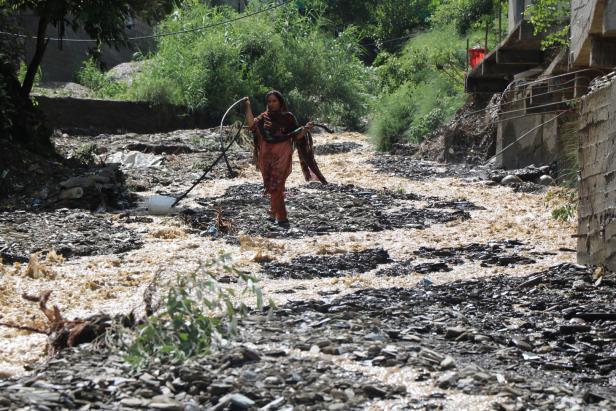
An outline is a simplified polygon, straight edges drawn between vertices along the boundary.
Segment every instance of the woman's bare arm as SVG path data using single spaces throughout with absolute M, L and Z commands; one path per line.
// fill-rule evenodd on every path
M 245 100 L 245 116 L 247 125 L 251 130 L 254 126 L 254 122 L 255 123 L 251 105 L 250 101 L 248 97 L 246 97 Z
M 306 132 L 311 130 L 314 126 L 312 122 L 308 122 L 305 126 L 302 127 L 302 130 L 293 138 L 297 141 L 301 140 L 305 136 Z

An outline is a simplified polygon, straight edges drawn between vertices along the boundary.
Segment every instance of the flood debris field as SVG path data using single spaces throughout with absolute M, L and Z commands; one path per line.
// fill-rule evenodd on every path
M 222 251 L 229 252 L 236 267 L 256 274 L 266 295 L 279 305 L 271 318 L 256 312 L 243 320 L 241 339 L 222 351 L 181 364 L 158 364 L 139 372 L 131 370 L 118 354 L 87 344 L 44 363 L 44 335 L 0 327 L 0 376 L 0 407 L 100 408 L 185 409 L 414 409 L 536 409 L 613 408 L 615 329 L 614 278 L 574 264 L 573 226 L 551 219 L 545 187 L 522 177 L 528 173 L 544 174 L 546 170 L 522 170 L 515 185 L 500 184 L 503 177 L 487 169 L 431 163 L 406 157 L 375 154 L 364 136 L 356 133 L 315 134 L 317 160 L 330 185 L 304 182 L 297 161 L 286 188 L 291 229 L 283 229 L 269 222 L 258 171 L 250 164 L 251 152 L 245 145 L 229 155 L 235 176 L 231 177 L 223 162 L 170 216 L 150 216 L 144 207 L 150 194 L 176 194 L 189 187 L 205 164 L 220 153 L 214 131 L 187 130 L 153 135 L 57 136 L 57 143 L 66 154 L 85 147 L 107 165 L 116 164 L 126 182 L 122 190 L 132 199 L 120 207 L 78 207 L 79 201 L 0 213 L 0 251 L 3 255 L 0 322 L 40 326 L 44 319 L 35 304 L 22 300 L 21 295 L 53 290 L 50 303 L 57 304 L 66 318 L 83 318 L 102 312 L 112 315 L 143 311 L 143 293 L 156 276 L 162 287 Z M 518 188 L 531 183 L 533 190 Z
M 443 409 L 454 398 L 464 408 L 527 409 L 612 409 L 616 404 L 613 387 L 616 370 L 616 314 L 612 296 L 616 278 L 613 274 L 598 276 L 587 268 L 570 264 L 563 264 L 527 277 L 497 277 L 416 288 L 363 289 L 340 298 L 291 302 L 276 310 L 271 318 L 257 312 L 241 322 L 245 331 L 237 344 L 210 356 L 181 364 L 163 364 L 152 366 L 145 373 L 133 371 L 117 356 L 80 349 L 37 369 L 33 377 L 16 381 L 0 382 L 0 403 L 22 406 L 32 405 L 73 408 L 87 405 L 104 409 L 116 404 L 129 408 L 252 409 L 347 409 L 382 408 Z M 383 370 L 386 378 L 380 378 L 375 369 Z M 459 391 L 471 398 L 460 398 Z

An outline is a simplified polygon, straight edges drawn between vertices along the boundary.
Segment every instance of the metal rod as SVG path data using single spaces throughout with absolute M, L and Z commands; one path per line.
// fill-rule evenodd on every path
M 470 48 L 470 41 L 469 37 L 467 37 L 466 42 L 466 58 L 467 66 L 466 70 L 467 74 L 468 74 L 470 66 L 470 56 L 469 52 Z

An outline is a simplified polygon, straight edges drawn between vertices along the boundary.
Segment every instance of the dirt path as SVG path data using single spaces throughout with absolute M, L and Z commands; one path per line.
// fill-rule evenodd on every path
M 316 143 L 332 151 L 341 150 L 345 143 L 352 143 L 350 152 L 317 156 L 321 169 L 331 183 L 341 186 L 349 184 L 372 191 L 363 197 L 349 192 L 331 193 L 305 185 L 297 162 L 288 185 L 291 223 L 299 226 L 301 200 L 306 196 L 327 202 L 330 195 L 346 196 L 352 201 L 372 201 L 376 211 L 399 212 L 415 222 L 406 226 L 386 228 L 398 214 L 394 214 L 378 229 L 365 229 L 360 223 L 356 230 L 345 232 L 330 231 L 318 236 L 283 235 L 264 238 L 257 235 L 240 235 L 240 242 L 209 238 L 175 216 L 159 217 L 134 222 L 116 213 L 102 215 L 115 226 L 129 228 L 141 238 L 142 247 L 119 254 L 47 259 L 38 274 L 25 274 L 25 265 L 4 265 L 0 287 L 1 321 L 34 325 L 42 325 L 42 316 L 35 305 L 21 300 L 21 293 L 36 294 L 43 290 L 53 290 L 51 301 L 59 306 L 68 318 L 85 316 L 102 311 L 110 314 L 141 310 L 143 291 L 158 272 L 162 285 L 178 275 L 195 269 L 200 262 L 224 251 L 230 253 L 237 267 L 257 273 L 265 294 L 279 303 L 322 299 L 324 295 L 341 297 L 359 290 L 395 287 L 415 287 L 419 284 L 444 284 L 449 282 L 497 275 L 520 276 L 543 270 L 562 262 L 575 262 L 572 224 L 554 221 L 544 193 L 516 193 L 510 187 L 492 186 L 471 174 L 467 177 L 434 177 L 411 179 L 379 172 L 368 162 L 376 156 L 363 134 L 341 133 L 335 135 L 319 134 L 315 136 Z M 24 366 L 43 359 L 44 337 L 26 332 L 0 328 L 0 377 L 24 373 Z M 237 178 L 207 180 L 193 192 L 183 207 L 196 209 L 204 208 L 194 200 L 224 196 L 228 187 L 260 183 L 260 176 L 253 167 L 245 166 Z M 403 368 L 393 372 L 341 359 L 341 366 L 387 381 L 406 384 L 408 392 L 431 393 L 433 382 L 409 383 L 414 370 Z M 489 397 L 455 394 L 447 398 L 446 407 L 483 408 Z M 330 276 L 306 276 L 299 266 L 305 256 L 316 259 L 315 268 L 339 265 Z M 366 258 L 365 266 L 345 265 L 345 259 L 353 252 L 352 258 Z M 450 200 L 464 200 L 474 206 L 462 209 L 454 204 L 435 204 Z M 179 187 L 188 185 L 194 173 L 173 183 Z M 149 216 L 142 207 L 131 211 L 131 217 Z M 372 254 L 383 249 L 389 256 L 380 260 Z M 446 171 L 446 167 L 434 164 L 426 164 L 439 172 Z M 151 192 L 139 193 L 145 199 Z M 276 272 L 288 273 L 279 277 Z

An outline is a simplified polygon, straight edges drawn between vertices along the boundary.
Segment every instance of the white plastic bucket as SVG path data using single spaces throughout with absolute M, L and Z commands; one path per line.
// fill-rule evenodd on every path
M 161 215 L 168 214 L 171 210 L 171 208 L 176 199 L 175 197 L 163 196 L 159 195 L 155 195 L 150 197 L 147 203 L 147 207 L 150 214 Z

